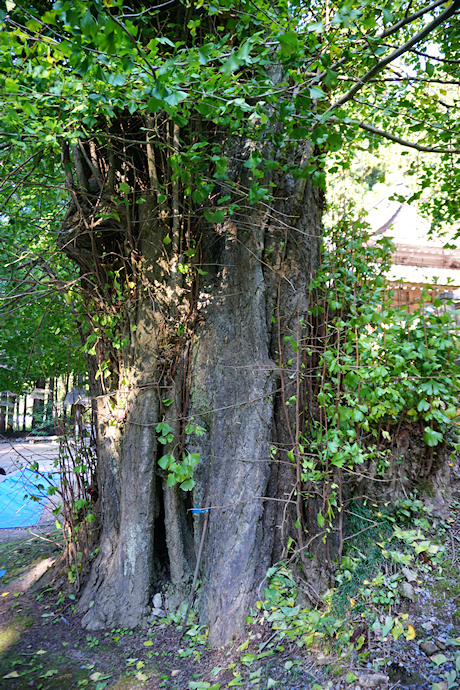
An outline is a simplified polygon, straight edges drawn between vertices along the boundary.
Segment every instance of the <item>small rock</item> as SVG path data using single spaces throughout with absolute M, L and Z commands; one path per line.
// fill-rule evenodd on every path
M 328 655 L 320 654 L 316 659 L 316 663 L 321 666 L 333 662 L 333 657 Z
M 249 637 L 250 640 L 260 640 L 262 637 L 261 633 L 257 632 L 258 633 L 251 633 Z
M 416 582 L 417 580 L 417 575 L 407 567 L 403 567 L 401 570 L 402 573 L 408 582 Z
M 428 622 L 422 624 L 422 627 L 428 632 L 433 630 L 433 626 L 431 622 L 428 621 Z
M 153 608 L 151 612 L 150 618 L 153 619 L 158 618 L 162 618 L 166 617 L 166 613 L 160 608 Z
M 444 650 L 446 647 L 446 641 L 444 638 L 440 637 L 439 637 L 434 640 L 435 645 L 439 648 L 437 649 Z
M 414 599 L 414 589 L 412 585 L 408 582 L 402 582 L 400 588 L 400 592 L 402 596 L 413 601 Z
M 359 677 L 359 683 L 362 688 L 377 688 L 384 685 L 388 684 L 389 679 L 389 675 L 383 674 L 378 673 L 376 674 L 369 674 L 363 675 Z
M 162 605 L 162 597 L 161 593 L 156 593 L 153 598 L 152 604 L 154 609 L 161 609 Z
M 428 641 L 422 641 L 420 644 L 420 648 L 426 655 L 431 657 L 432 656 L 437 653 L 438 653 L 439 649 L 436 644 L 433 643 Z

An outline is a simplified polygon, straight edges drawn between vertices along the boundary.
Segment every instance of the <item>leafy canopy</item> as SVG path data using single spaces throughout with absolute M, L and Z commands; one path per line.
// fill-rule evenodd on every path
M 415 147 L 458 152 L 458 113 L 452 104 L 457 86 L 459 0 L 452 3 L 360 2 L 306 3 L 302 0 L 272 2 L 219 0 L 126 5 L 123 0 L 56 2 L 51 6 L 35 3 L 23 7 L 10 0 L 1 16 L 0 67 L 2 93 L 1 126 L 5 141 L 24 151 L 60 152 L 63 141 L 75 143 L 92 135 L 106 141 L 107 123 L 124 111 L 144 116 L 165 113 L 180 127 L 187 127 L 193 112 L 231 134 L 236 133 L 288 150 L 307 137 L 316 147 L 316 157 L 292 171 L 298 176 L 314 177 L 317 184 L 324 185 L 324 152 L 349 146 L 359 131 L 373 140 L 381 135 L 406 140 Z M 200 158 L 216 156 L 216 150 L 208 151 L 205 138 L 201 146 L 180 155 L 176 165 L 196 175 L 200 172 Z M 441 164 L 446 193 L 458 181 L 452 171 L 452 154 L 443 153 Z M 249 201 L 255 203 L 270 194 L 256 184 Z M 441 215 L 456 212 L 444 199 L 437 200 Z M 225 176 L 225 161 L 220 161 L 221 175 Z M 263 164 L 255 157 L 252 162 L 255 168 Z M 424 173 L 431 180 L 429 167 Z

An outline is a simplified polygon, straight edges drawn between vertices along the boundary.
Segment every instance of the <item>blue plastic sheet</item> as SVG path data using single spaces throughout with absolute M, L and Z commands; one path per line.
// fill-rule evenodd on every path
M 50 484 L 55 485 L 59 482 L 59 473 L 46 473 L 42 476 L 31 470 L 25 469 L 6 476 L 0 484 L 0 529 L 32 526 L 38 522 L 48 497 L 48 489 Z M 26 496 L 34 496 L 37 500 L 31 499 Z
M 0 578 L 2 578 L 5 574 L 8 571 L 6 570 L 0 570 Z

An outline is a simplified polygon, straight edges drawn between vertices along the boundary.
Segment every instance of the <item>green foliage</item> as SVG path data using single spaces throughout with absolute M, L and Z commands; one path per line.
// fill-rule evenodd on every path
M 315 608 L 299 605 L 301 588 L 286 565 L 273 566 L 267 573 L 267 582 L 261 601 L 257 602 L 257 612 L 252 615 L 251 622 L 266 623 L 282 638 L 294 640 L 299 647 L 320 646 L 324 651 L 342 654 L 359 653 L 366 640 L 364 633 L 382 639 L 391 636 L 395 640 L 404 635 L 408 641 L 417 636 L 407 613 L 400 613 L 401 585 L 404 580 L 403 570 L 409 568 L 414 579 L 431 572 L 432 566 L 440 563 L 444 548 L 434 542 L 437 536 L 433 527 L 431 506 L 426 506 L 414 495 L 380 509 L 357 500 L 350 505 L 345 554 L 335 573 L 335 586 L 323 595 Z M 429 566 L 418 558 L 421 552 L 426 553 Z M 417 528 L 407 530 L 407 523 Z
M 390 306 L 391 294 L 386 286 L 385 275 L 389 265 L 392 245 L 386 237 L 372 243 L 363 223 L 344 221 L 337 226 L 325 242 L 322 269 L 311 285 L 315 297 L 310 313 L 312 332 L 308 354 L 315 364 L 319 381 L 317 397 L 320 412 L 301 439 L 302 481 L 314 483 L 326 479 L 330 488 L 323 511 L 318 516 L 318 526 L 327 530 L 330 522 L 341 508 L 338 502 L 339 481 L 337 471 L 359 471 L 374 465 L 377 476 L 384 477 L 389 461 L 390 443 L 399 425 L 423 426 L 423 441 L 430 448 L 437 449 L 444 441 L 457 407 L 457 394 L 460 378 L 455 360 L 458 349 L 455 333 L 448 313 L 426 314 L 423 307 L 412 314 Z M 319 324 L 321 338 L 316 336 L 315 323 Z M 293 460 L 292 452 L 287 458 Z
M 181 461 L 176 460 L 174 449 L 168 453 L 162 456 L 158 461 L 159 466 L 167 473 L 167 485 L 172 486 L 179 484 L 181 489 L 185 491 L 190 491 L 194 487 L 196 482 L 193 479 L 193 472 L 195 467 L 200 461 L 200 453 L 195 453 L 183 452 Z M 172 443 L 174 439 L 173 428 L 166 422 L 161 422 L 156 425 L 156 431 L 158 435 L 158 442 L 163 445 L 168 445 Z M 199 425 L 195 424 L 192 417 L 183 432 L 187 435 L 194 434 L 199 437 L 205 433 L 205 429 Z M 174 401 L 166 399 L 170 405 Z
M 326 8 L 320 3 L 243 1 L 236 11 L 230 0 L 204 1 L 196 7 L 174 3 L 173 13 L 168 6 L 139 8 L 135 15 L 119 0 L 110 3 L 58 0 L 44 12 L 40 6 L 24 9 L 12 2 L 1 14 L 0 68 L 2 95 L 1 128 L 15 146 L 35 152 L 60 154 L 63 140 L 75 144 L 95 134 L 105 140 L 105 125 L 122 113 L 140 116 L 166 116 L 185 131 L 198 118 L 225 132 L 222 145 L 205 137 L 169 155 L 169 164 L 185 188 L 185 196 L 201 204 L 210 222 L 221 222 L 224 213 L 232 214 L 240 204 L 232 198 L 219 211 L 208 201 L 219 179 L 227 179 L 227 162 L 224 151 L 227 135 L 248 136 L 266 149 L 267 143 L 283 154 L 291 153 L 299 140 L 309 138 L 318 148 L 316 156 L 292 166 L 285 155 L 260 153 L 260 162 L 252 169 L 255 179 L 273 164 L 296 177 L 307 177 L 324 186 L 323 164 L 325 150 L 336 151 L 356 137 L 368 137 L 374 147 L 375 134 L 359 133 L 358 123 L 368 120 L 410 138 L 420 137 L 442 149 L 452 147 L 458 134 L 456 110 L 440 104 L 444 94 L 428 90 L 429 79 L 441 76 L 447 80 L 454 67 L 441 56 L 453 54 L 452 36 L 457 37 L 455 18 L 446 17 L 443 31 L 435 37 L 438 56 L 432 63 L 423 56 L 424 41 L 418 51 L 404 54 L 414 79 L 368 79 L 368 71 L 382 60 L 378 73 L 393 62 L 394 41 L 402 45 L 426 23 L 423 11 L 397 24 L 405 16 L 403 7 L 384 8 L 369 0 L 359 5 L 337 2 Z M 244 193 L 246 203 L 255 204 L 270 199 L 272 181 L 265 185 L 253 180 Z M 133 191 L 130 182 L 119 180 L 116 191 L 127 196 Z M 443 178 L 448 186 L 453 174 L 446 169 Z M 352 99 L 351 86 L 363 93 Z M 440 14 L 443 8 L 433 8 L 433 18 Z M 395 40 L 387 41 L 383 27 Z M 275 74 L 278 64 L 284 73 Z
M 60 376 L 71 371 L 78 375 L 86 371 L 80 347 L 81 343 L 76 316 L 78 309 L 78 295 L 70 290 L 57 291 L 55 286 L 70 283 L 77 275 L 67 258 L 56 253 L 54 235 L 60 222 L 61 212 L 56 206 L 63 198 L 62 191 L 51 196 L 43 190 L 32 189 L 20 196 L 14 195 L 8 204 L 9 216 L 0 216 L 0 245 L 2 252 L 2 261 L 0 265 L 0 311 L 2 318 L 2 327 L 0 337 L 0 390 L 21 393 L 33 387 L 38 379 Z M 0 200 L 11 194 L 7 181 L 13 167 L 11 160 L 0 161 L 0 174 L 7 178 L 0 190 Z M 48 174 L 49 166 L 36 163 L 42 175 Z M 14 162 L 25 161 L 21 154 Z

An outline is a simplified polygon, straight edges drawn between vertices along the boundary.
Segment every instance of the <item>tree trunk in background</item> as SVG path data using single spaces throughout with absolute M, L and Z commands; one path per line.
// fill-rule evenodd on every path
M 22 421 L 22 431 L 26 433 L 26 426 L 27 406 L 27 392 L 24 396 L 23 410 Z
M 45 419 L 48 424 L 52 424 L 54 419 L 54 414 L 55 392 L 55 380 L 52 376 L 49 380 L 47 400 L 45 412 Z
M 13 395 L 11 399 L 13 406 L 11 409 L 12 411 L 11 425 L 13 430 L 19 431 L 19 396 Z
M 44 404 L 44 392 L 42 398 L 34 397 L 33 401 L 32 424 L 32 428 L 40 427 L 43 422 L 45 405 Z M 44 390 L 46 383 L 45 379 L 40 379 L 35 382 L 36 389 Z

